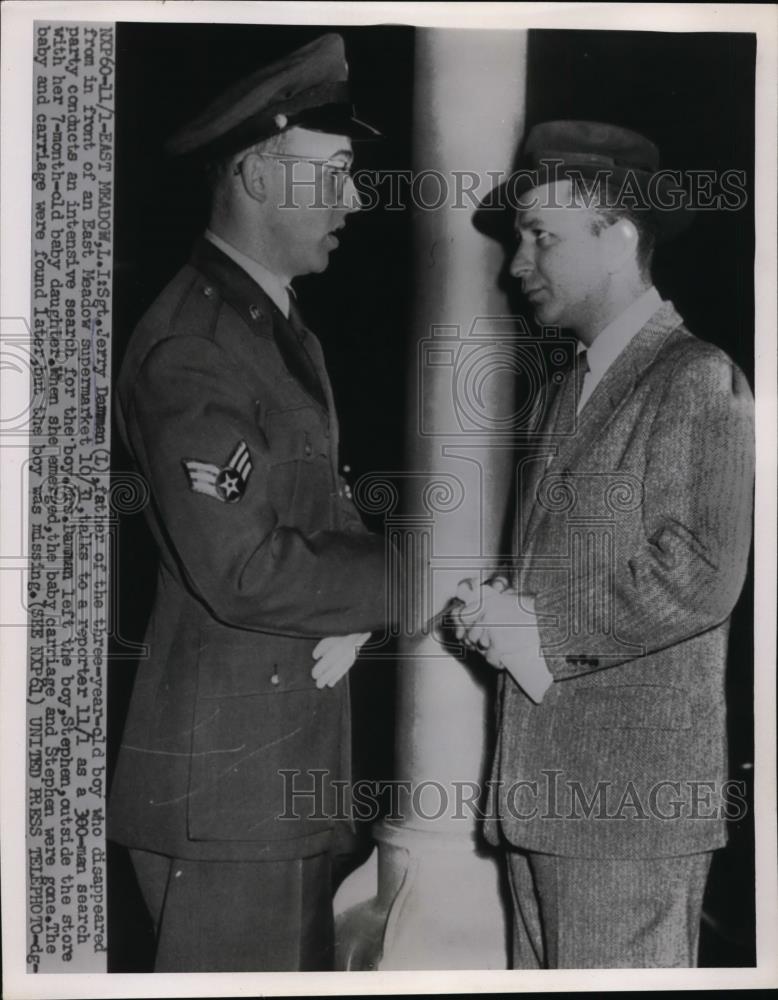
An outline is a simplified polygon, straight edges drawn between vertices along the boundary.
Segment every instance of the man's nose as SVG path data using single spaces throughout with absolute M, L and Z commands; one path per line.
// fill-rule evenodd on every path
M 522 245 L 518 248 L 511 261 L 509 268 L 509 272 L 512 277 L 519 279 L 526 277 L 533 269 L 534 265 L 529 250 Z

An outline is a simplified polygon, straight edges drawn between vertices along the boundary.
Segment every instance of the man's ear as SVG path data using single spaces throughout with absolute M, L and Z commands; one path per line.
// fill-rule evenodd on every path
M 626 262 L 636 259 L 639 239 L 638 231 L 633 222 L 626 218 L 621 218 L 602 231 L 601 235 L 605 242 L 608 261 L 613 273 L 619 270 Z
M 267 163 L 256 153 L 248 153 L 243 159 L 240 166 L 240 173 L 244 188 L 251 198 L 261 203 L 265 202 L 268 196 L 265 172 Z

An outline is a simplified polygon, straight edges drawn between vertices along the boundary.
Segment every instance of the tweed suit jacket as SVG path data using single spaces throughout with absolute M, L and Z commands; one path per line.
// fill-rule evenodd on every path
M 311 676 L 313 648 L 322 636 L 374 630 L 385 622 L 385 540 L 366 531 L 338 473 L 338 426 L 320 345 L 309 331 L 303 342 L 325 396 L 317 401 L 292 357 L 282 358 L 286 319 L 253 280 L 215 246 L 202 240 L 193 256 L 152 305 L 132 337 L 118 381 L 118 426 L 151 492 L 147 515 L 161 555 L 156 595 L 146 638 L 148 657 L 139 667 L 109 802 L 109 837 L 130 846 L 196 860 L 281 859 L 313 855 L 334 845 L 332 781 L 350 779 L 350 728 L 347 680 L 319 691 Z M 301 771 L 296 790 L 319 788 L 319 798 L 291 800 L 280 771 Z M 214 474 L 226 468 L 232 481 L 229 492 L 214 490 Z M 235 472 L 242 474 L 235 499 Z
M 671 304 L 666 301 L 611 365 L 582 409 L 575 428 L 552 443 L 556 453 L 547 466 L 545 454 L 519 464 L 515 549 L 517 590 L 534 596 L 542 651 L 554 679 L 541 704 L 533 704 L 509 675 L 502 678 L 490 814 L 500 818 L 486 821 L 486 839 L 498 843 L 500 828 L 512 845 L 568 857 L 629 858 L 672 856 L 713 849 L 726 841 L 726 816 L 744 805 L 736 787 L 727 783 L 726 713 L 724 683 L 730 615 L 743 586 L 750 543 L 754 454 L 752 397 L 745 376 L 721 350 L 692 336 Z

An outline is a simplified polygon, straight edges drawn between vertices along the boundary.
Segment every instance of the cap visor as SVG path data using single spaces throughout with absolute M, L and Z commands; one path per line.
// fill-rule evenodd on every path
M 374 139 L 380 137 L 380 133 L 373 127 L 353 116 L 352 106 L 342 103 L 338 103 L 311 108 L 289 118 L 289 127 L 297 126 L 308 130 L 346 136 L 353 139 Z
M 363 140 L 377 139 L 383 137 L 381 132 L 372 126 L 365 122 L 352 116 L 348 121 L 349 130 L 346 134 L 352 139 Z

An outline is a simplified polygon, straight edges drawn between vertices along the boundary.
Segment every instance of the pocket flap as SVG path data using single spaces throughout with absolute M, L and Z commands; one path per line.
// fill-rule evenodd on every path
M 232 630 L 222 627 L 206 627 L 201 630 L 198 670 L 198 699 L 240 697 L 253 694 L 275 695 L 294 690 L 315 689 L 315 683 L 311 675 L 314 664 L 312 653 L 317 641 L 266 633 Z
M 269 410 L 266 415 L 266 433 L 269 441 L 271 452 L 270 465 L 278 465 L 294 461 L 311 461 L 318 457 L 329 454 L 328 443 L 321 417 L 318 411 L 312 406 L 303 406 L 298 408 L 279 410 Z

